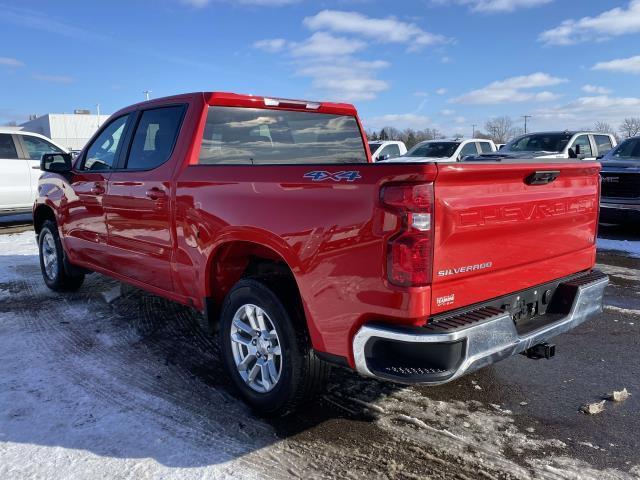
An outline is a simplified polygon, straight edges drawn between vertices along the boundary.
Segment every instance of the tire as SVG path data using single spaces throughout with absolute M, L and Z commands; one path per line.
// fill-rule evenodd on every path
M 45 284 L 52 290 L 59 292 L 77 291 L 83 283 L 85 274 L 71 275 L 65 270 L 64 253 L 58 232 L 57 225 L 52 220 L 46 220 L 43 224 L 38 239 L 40 267 Z
M 219 338 L 220 350 L 224 367 L 243 399 L 258 413 L 269 416 L 284 415 L 291 412 L 322 390 L 330 372 L 330 366 L 317 357 L 311 348 L 303 318 L 292 309 L 285 308 L 280 298 L 262 282 L 254 279 L 243 279 L 238 282 L 227 295 L 221 308 Z M 257 330 L 252 327 L 257 323 L 261 331 L 272 333 L 257 335 Z M 252 380 L 252 373 L 256 364 L 258 368 Z M 241 361 L 245 353 L 246 367 Z M 244 345 L 248 340 L 253 346 Z M 242 328 L 238 328 L 239 322 L 243 322 Z M 242 341 L 232 341 L 232 336 L 237 339 Z M 274 330 L 277 338 L 273 338 Z

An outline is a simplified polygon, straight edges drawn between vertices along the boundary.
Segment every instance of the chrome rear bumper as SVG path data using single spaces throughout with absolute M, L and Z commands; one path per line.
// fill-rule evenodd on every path
M 353 339 L 353 350 L 357 372 L 363 375 L 386 379 L 402 383 L 441 384 L 451 381 L 465 374 L 526 350 L 574 328 L 580 324 L 598 315 L 602 310 L 604 290 L 608 282 L 608 277 L 600 272 L 594 271 L 560 284 L 556 295 L 560 296 L 560 309 L 554 313 L 542 316 L 526 328 L 517 328 L 510 313 L 494 308 L 480 308 L 449 319 L 444 323 L 455 326 L 441 331 L 435 324 L 428 327 L 399 327 L 371 324 L 363 325 Z

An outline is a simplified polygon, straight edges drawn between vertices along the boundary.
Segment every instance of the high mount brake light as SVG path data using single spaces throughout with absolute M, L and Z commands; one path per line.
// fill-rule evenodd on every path
M 304 100 L 298 100 L 275 98 L 264 98 L 264 102 L 265 106 L 279 107 L 298 108 L 302 108 L 312 110 L 317 110 L 320 108 L 321 104 L 317 102 L 312 102 Z
M 433 183 L 427 184 L 397 184 L 384 186 L 381 192 L 381 201 L 383 205 L 401 218 L 401 230 L 391 238 L 388 245 L 387 268 L 388 279 L 392 284 L 407 287 L 419 287 L 429 285 L 432 279 L 433 226 L 431 221 L 432 217 L 434 198 Z

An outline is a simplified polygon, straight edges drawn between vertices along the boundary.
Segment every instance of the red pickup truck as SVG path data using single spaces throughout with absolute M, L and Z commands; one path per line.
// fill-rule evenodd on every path
M 223 364 L 245 400 L 262 413 L 286 412 L 320 389 L 332 363 L 349 367 L 365 375 L 403 383 L 439 384 L 516 353 L 549 358 L 555 351 L 546 341 L 600 313 L 607 277 L 594 269 L 599 192 L 599 163 L 570 160 L 544 161 L 520 159 L 439 164 L 372 163 L 363 130 L 353 106 L 221 93 L 194 93 L 149 101 L 117 111 L 102 127 L 74 161 L 66 154 L 45 154 L 34 215 L 44 282 L 55 291 L 78 290 L 87 272 L 99 272 L 202 311 L 211 328 L 218 333 Z

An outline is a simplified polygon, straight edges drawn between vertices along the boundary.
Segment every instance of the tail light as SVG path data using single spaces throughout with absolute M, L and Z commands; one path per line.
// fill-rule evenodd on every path
M 381 200 L 383 205 L 401 218 L 401 230 L 391 238 L 388 245 L 387 270 L 388 279 L 392 284 L 407 287 L 417 287 L 429 285 L 432 280 L 433 231 L 432 220 L 434 198 L 433 184 L 396 184 L 383 187 L 381 194 Z

